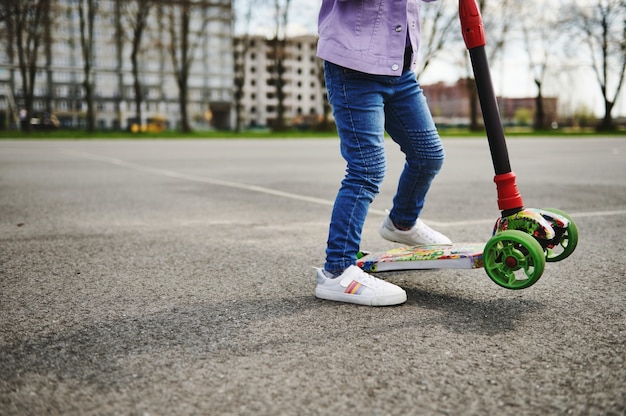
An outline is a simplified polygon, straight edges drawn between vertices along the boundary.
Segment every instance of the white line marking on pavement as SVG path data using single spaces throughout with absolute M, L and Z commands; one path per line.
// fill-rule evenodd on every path
M 154 168 L 124 161 L 116 158 L 101 156 L 85 152 L 70 150 L 63 150 L 62 152 L 71 156 L 98 161 L 156 175 L 179 179 L 193 182 L 204 183 L 227 187 L 261 193 L 321 205 L 330 206 L 334 206 L 334 201 L 281 191 L 254 185 L 249 185 L 235 182 L 209 178 L 201 176 L 186 174 L 169 170 Z M 462 221 L 444 222 L 428 220 L 428 224 L 438 227 L 459 227 L 495 223 L 496 218 L 491 219 L 483 219 Z M 572 217 L 580 218 L 591 217 L 622 216 L 626 215 L 626 210 L 614 210 L 610 211 L 600 211 L 590 212 L 568 213 Z M 387 216 L 386 210 L 370 209 L 369 213 L 381 216 Z
M 193 175 L 162 169 L 145 166 L 125 161 L 115 158 L 100 156 L 88 153 L 68 150 L 65 150 L 64 153 L 77 157 L 98 161 L 128 168 L 139 171 L 167 177 L 175 178 L 193 182 L 205 183 L 262 193 L 307 202 L 332 206 L 333 202 L 328 200 L 296 194 L 285 192 L 259 186 L 245 184 Z

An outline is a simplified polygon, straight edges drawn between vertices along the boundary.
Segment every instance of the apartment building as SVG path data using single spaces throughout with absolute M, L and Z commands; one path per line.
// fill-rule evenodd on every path
M 467 126 L 470 122 L 470 109 L 471 95 L 470 90 L 474 87 L 474 80 L 465 78 L 450 84 L 442 82 L 422 86 L 435 122 L 440 126 Z M 506 125 L 532 125 L 536 114 L 536 97 L 521 98 L 497 97 L 498 105 L 502 122 Z M 558 122 L 558 99 L 554 97 L 543 97 L 542 102 L 544 114 L 544 122 L 546 126 L 553 125 Z M 476 110 L 479 117 L 478 123 L 483 124 L 481 109 L 477 102 Z
M 231 0 L 208 0 L 194 3 L 197 11 L 191 14 L 189 51 L 193 59 L 189 72 L 187 109 L 191 126 L 200 129 L 231 129 L 233 122 L 233 16 Z M 83 127 L 85 123 L 86 102 L 83 89 L 84 67 L 78 2 L 74 0 L 55 0 L 50 10 L 50 35 L 46 44 L 41 46 L 36 79 L 32 118 L 42 114 L 53 114 L 65 128 Z M 135 92 L 131 60 L 132 39 L 130 2 L 119 0 L 98 0 L 94 28 L 91 77 L 93 84 L 96 127 L 100 129 L 125 129 L 136 122 Z M 160 117 L 165 118 L 169 127 L 174 128 L 180 124 L 179 88 L 176 79 L 176 70 L 171 55 L 172 33 L 180 32 L 180 16 L 175 14 L 171 20 L 169 12 L 180 13 L 168 1 L 153 5 L 149 15 L 139 55 L 139 77 L 142 88 L 142 125 L 150 118 Z M 17 58 L 8 54 L 7 42 L 2 43 L 0 53 L 0 114 L 2 128 L 12 125 L 16 115 L 23 111 L 24 96 Z M 169 28 L 174 21 L 174 32 Z
M 307 35 L 288 38 L 285 42 L 284 61 L 284 73 L 282 77 L 284 86 L 284 120 L 287 125 L 303 128 L 307 128 L 319 122 L 324 114 L 325 89 L 321 62 L 316 56 L 317 35 Z M 278 100 L 276 86 L 275 53 L 272 40 L 259 36 L 239 37 L 235 41 L 236 64 L 241 68 L 239 80 L 242 84 L 240 121 L 243 128 L 261 128 L 274 126 L 278 112 Z

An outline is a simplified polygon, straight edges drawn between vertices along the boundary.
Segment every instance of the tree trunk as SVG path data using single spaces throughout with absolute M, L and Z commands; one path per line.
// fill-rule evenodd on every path
M 542 83 L 538 80 L 534 80 L 538 90 L 538 94 L 535 98 L 535 103 L 534 128 L 536 130 L 542 130 L 546 129 L 545 111 L 543 103 L 542 88 Z
M 180 111 L 181 115 L 181 131 L 184 133 L 188 133 L 192 131 L 189 122 L 187 107 L 188 97 L 188 83 L 189 71 L 191 63 L 189 59 L 189 43 L 190 21 L 190 10 L 191 5 L 186 4 L 181 14 L 181 63 L 180 72 L 178 78 Z
M 139 78 L 138 67 L 138 57 L 137 59 L 138 52 L 134 41 L 133 51 L 131 57 L 133 78 L 134 80 L 133 84 L 134 90 L 135 116 L 136 122 L 138 129 L 137 133 L 142 131 L 143 119 L 141 107 L 142 107 L 142 90 Z
M 78 4 L 79 9 L 80 27 L 80 37 L 84 64 L 83 71 L 83 86 L 87 108 L 86 115 L 86 129 L 89 133 L 95 131 L 95 117 L 93 95 L 93 86 L 91 76 L 92 68 L 93 48 L 94 25 L 96 10 L 96 3 L 92 0 L 80 0 Z M 86 8 L 85 6 L 84 1 L 86 1 Z
M 611 113 L 613 109 L 615 103 L 608 100 L 605 100 L 604 106 L 605 110 L 604 111 L 604 115 L 600 123 L 597 128 L 598 131 L 611 131 L 615 129 L 615 127 Z
M 285 99 L 283 78 L 284 68 L 284 59 L 286 43 L 285 39 L 279 39 L 277 38 L 273 40 L 274 45 L 275 69 L 276 97 L 277 95 L 277 107 L 276 118 L 274 122 L 273 130 L 278 131 L 282 131 L 286 130 L 285 119 L 285 112 L 284 97 Z
M 177 81 L 179 89 L 179 103 L 181 119 L 181 124 L 180 128 L 181 132 L 186 133 L 190 133 L 192 130 L 189 122 L 187 106 L 188 92 L 187 81 L 188 75 L 182 73 L 178 76 Z
M 16 42 L 15 49 L 17 54 L 18 68 L 22 79 L 23 105 L 20 116 L 22 129 L 27 132 L 31 129 L 30 120 L 33 116 L 34 87 L 37 71 L 37 62 L 39 54 L 39 47 L 44 35 L 39 28 L 44 22 L 44 13 L 49 7 L 50 0 L 39 0 L 33 4 L 26 5 L 22 2 L 5 1 L 5 8 L 11 12 L 5 16 L 7 28 L 11 32 L 11 38 Z
M 122 12 L 122 0 L 116 0 L 115 5 L 115 12 L 116 37 L 115 41 L 116 53 L 117 91 L 118 90 L 114 103 L 118 127 L 121 131 L 123 123 L 121 106 L 124 98 L 124 84 L 123 80 L 124 76 L 122 71 L 123 65 L 123 41 Z

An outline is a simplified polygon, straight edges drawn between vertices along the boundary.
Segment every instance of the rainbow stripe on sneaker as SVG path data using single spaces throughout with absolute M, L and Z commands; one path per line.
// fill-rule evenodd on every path
M 365 287 L 360 283 L 354 280 L 348 285 L 348 286 L 345 291 L 346 294 L 350 294 L 357 295 L 361 294 Z

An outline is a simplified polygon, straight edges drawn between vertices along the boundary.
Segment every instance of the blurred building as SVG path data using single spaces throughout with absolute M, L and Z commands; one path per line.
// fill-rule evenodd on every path
M 182 59 L 182 48 L 190 53 L 191 63 L 188 80 L 187 113 L 192 128 L 201 129 L 266 128 L 276 124 L 279 111 L 277 58 L 282 61 L 283 122 L 287 125 L 305 129 L 315 126 L 329 113 L 321 60 L 316 57 L 317 35 L 290 37 L 278 49 L 274 40 L 260 36 L 234 36 L 232 0 L 188 0 L 195 10 L 190 16 L 189 45 L 185 48 L 175 46 L 174 35 L 180 38 L 181 2 L 155 0 L 149 13 L 138 59 L 142 99 L 140 124 L 145 125 L 152 119 L 171 128 L 178 127 L 181 119 L 177 75 L 171 52 L 175 50 L 178 60 Z M 84 83 L 84 65 L 78 4 L 85 4 L 84 0 L 53 0 L 37 65 L 33 114 L 24 115 L 24 93 L 16 55 L 9 54 L 10 35 L 0 21 L 0 33 L 6 40 L 0 44 L 0 128 L 19 123 L 20 117 L 37 120 L 38 125 L 58 125 L 67 128 L 84 128 L 87 110 Z M 131 54 L 133 37 L 132 24 L 138 1 L 110 0 L 96 0 L 97 12 L 94 24 L 92 79 L 96 129 L 127 129 L 138 123 L 135 102 L 135 89 Z M 462 79 L 453 84 L 439 83 L 423 87 L 437 125 L 467 126 L 470 122 L 471 80 Z M 503 122 L 509 125 L 531 125 L 534 119 L 535 99 L 498 98 Z M 547 97 L 543 99 L 546 125 L 557 120 L 557 98 Z M 480 121 L 480 107 L 476 106 Z
M 187 108 L 191 125 L 196 128 L 231 128 L 233 121 L 233 27 L 232 0 L 211 0 L 207 1 L 193 1 L 196 12 L 190 14 L 189 49 L 193 59 L 189 73 Z M 84 62 L 82 55 L 80 19 L 77 0 L 56 0 L 52 2 L 48 42 L 39 49 L 38 70 L 35 82 L 35 97 L 32 117 L 56 116 L 62 126 L 69 128 L 84 126 L 86 107 L 83 84 Z M 97 12 L 94 24 L 92 81 L 93 81 L 96 127 L 100 129 L 125 129 L 136 122 L 134 81 L 130 56 L 132 45 L 132 5 L 138 2 L 118 0 L 96 0 Z M 164 1 L 155 3 L 149 14 L 139 56 L 139 75 L 143 97 L 141 124 L 145 124 L 149 119 L 165 119 L 169 127 L 176 127 L 180 122 L 179 90 L 170 52 L 173 43 L 169 24 L 180 25 L 180 15 L 171 20 L 165 9 L 174 11 L 175 7 Z M 10 57 L 4 43 L 0 52 L 0 115 L 3 127 L 13 122 L 23 105 L 22 83 L 16 57 Z
M 475 87 L 473 79 L 461 79 L 452 84 L 441 82 L 422 86 L 423 90 L 436 123 L 440 126 L 468 126 L 470 122 L 470 103 L 472 91 Z M 532 126 L 535 120 L 536 110 L 536 102 L 534 97 L 522 98 L 497 97 L 500 114 L 503 124 L 510 126 Z M 554 97 L 543 97 L 544 122 L 547 127 L 558 121 L 558 99 Z M 478 104 L 477 108 L 479 123 L 483 123 L 480 106 Z
M 283 74 L 284 118 L 286 123 L 296 127 L 307 128 L 319 123 L 324 111 L 325 90 L 322 63 L 316 56 L 317 35 L 290 37 L 285 41 L 285 50 L 283 54 Z M 278 103 L 276 84 L 277 82 L 273 41 L 261 36 L 252 37 L 238 37 L 235 42 L 236 64 L 239 70 L 236 82 L 240 83 L 240 122 L 244 128 L 270 127 L 276 122 Z

